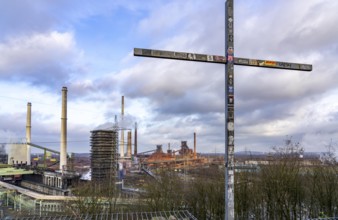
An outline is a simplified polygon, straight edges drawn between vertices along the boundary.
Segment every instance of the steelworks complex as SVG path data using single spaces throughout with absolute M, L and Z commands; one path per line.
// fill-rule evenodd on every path
M 162 145 L 157 145 L 154 150 L 139 153 L 137 147 L 137 122 L 133 129 L 120 127 L 116 115 L 114 125 L 106 129 L 101 129 L 90 131 L 90 143 L 91 147 L 90 158 L 90 167 L 87 174 L 82 173 L 78 170 L 74 169 L 74 154 L 67 154 L 67 88 L 63 86 L 62 91 L 61 126 L 60 152 L 55 150 L 35 144 L 31 139 L 31 103 L 27 103 L 26 137 L 24 142 L 16 143 L 7 143 L 7 148 L 12 148 L 7 155 L 4 149 L 5 145 L 4 143 L 0 149 L 0 190 L 0 202 L 15 209 L 21 208 L 20 200 L 14 199 L 10 202 L 9 201 L 13 191 L 17 194 L 26 198 L 25 204 L 30 203 L 33 208 L 34 212 L 59 212 L 63 210 L 59 201 L 70 200 L 73 198 L 72 189 L 79 181 L 91 181 L 101 184 L 115 184 L 121 196 L 135 194 L 141 189 L 124 187 L 124 180 L 128 174 L 135 173 L 154 176 L 153 170 L 158 168 L 169 167 L 179 170 L 185 166 L 196 167 L 206 164 L 206 159 L 197 154 L 196 149 L 196 133 L 193 134 L 194 144 L 193 150 L 188 147 L 187 141 L 181 141 L 181 145 L 179 150 L 172 150 L 169 143 L 166 153 L 163 150 Z M 32 157 L 31 150 L 32 147 L 40 149 L 44 152 L 41 158 Z M 124 120 L 124 98 L 122 95 L 121 112 L 121 120 Z M 49 158 L 50 154 L 55 157 Z M 126 132 L 127 138 L 124 137 Z

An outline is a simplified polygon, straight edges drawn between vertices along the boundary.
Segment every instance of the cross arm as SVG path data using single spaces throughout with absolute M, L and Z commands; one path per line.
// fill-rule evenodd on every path
M 174 59 L 179 60 L 193 61 L 214 63 L 225 64 L 227 63 L 227 58 L 224 56 L 213 55 L 192 53 L 180 52 L 160 50 L 134 48 L 134 56 L 138 56 L 156 58 Z M 297 70 L 300 71 L 312 71 L 312 65 L 308 64 L 293 63 L 287 62 L 276 61 L 266 60 L 252 59 L 235 57 L 231 57 L 235 65 L 251 66 L 256 67 L 274 68 L 279 69 Z
M 252 59 L 244 58 L 234 57 L 234 64 L 236 65 L 240 65 L 258 67 L 262 67 L 280 69 L 296 70 L 301 71 L 312 71 L 312 65 L 308 64 L 292 63 L 288 62 L 276 61 L 266 60 Z
M 173 51 L 157 50 L 148 49 L 134 48 L 134 56 L 139 56 L 157 58 L 173 59 L 180 60 L 193 61 L 204 62 L 219 63 L 226 64 L 226 57 L 222 56 L 213 55 L 201 54 L 194 53 L 178 52 Z

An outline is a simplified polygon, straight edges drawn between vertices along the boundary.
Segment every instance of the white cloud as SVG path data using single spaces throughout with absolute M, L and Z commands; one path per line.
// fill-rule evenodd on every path
M 0 21 L 0 28 L 5 32 L 0 41 L 0 78 L 4 87 L 0 92 L 12 91 L 13 97 L 22 95 L 25 100 L 31 97 L 57 103 L 51 108 L 39 106 L 38 135 L 55 136 L 58 141 L 60 89 L 65 85 L 69 87 L 69 131 L 73 138 L 88 139 L 90 130 L 113 119 L 115 114 L 120 114 L 120 97 L 125 94 L 127 114 L 131 125 L 134 119 L 139 122 L 140 148 L 154 149 L 156 144 L 171 143 L 178 146 L 181 140 L 192 138 L 193 131 L 198 130 L 199 150 L 205 152 L 224 151 L 224 67 L 220 65 L 132 57 L 130 53 L 124 59 L 115 45 L 109 46 L 115 35 L 105 44 L 111 55 L 96 56 L 102 47 L 96 51 L 87 50 L 86 46 L 79 48 L 77 42 L 88 42 L 94 49 L 99 40 L 104 39 L 100 34 L 93 36 L 103 17 L 107 18 L 126 9 L 133 12 L 126 17 L 120 15 L 119 19 L 129 19 L 131 27 L 125 27 L 133 39 L 125 45 L 119 46 L 129 48 L 137 47 L 205 53 L 217 55 L 224 55 L 224 0 L 204 1 L 188 0 L 158 1 L 151 0 L 145 3 L 136 1 L 105 1 L 101 4 L 91 0 L 83 4 L 79 1 L 62 1 L 52 5 L 44 1 L 45 10 L 41 17 L 34 15 L 42 6 L 35 9 L 27 5 L 27 11 L 24 17 L 29 21 L 27 25 L 21 25 L 20 18 L 13 20 L 14 27 L 12 31 Z M 336 112 L 337 64 L 337 14 L 338 2 L 317 0 L 303 1 L 259 1 L 237 0 L 235 4 L 235 55 L 241 57 L 261 58 L 310 63 L 314 64 L 312 73 L 243 67 L 236 67 L 235 73 L 236 135 L 236 150 L 264 150 L 280 142 L 286 135 L 295 136 L 309 146 L 314 143 L 316 134 L 322 131 L 321 140 L 338 138 L 335 121 L 338 117 Z M 103 66 L 110 66 L 109 61 L 123 63 L 124 67 L 115 67 L 112 71 L 102 72 Z M 10 109 L 21 109 L 10 101 L 8 106 L 0 106 L 0 112 L 7 116 Z M 24 118 L 26 100 L 24 109 L 17 112 Z M 89 152 L 89 143 L 80 150 Z M 120 28 L 110 27 L 108 31 L 120 31 Z M 90 66 L 83 64 L 86 59 L 90 60 Z M 92 33 L 82 31 L 86 26 Z M 34 113 L 38 109 L 33 101 Z M 121 57 L 121 61 L 112 60 Z
M 2 58 L 0 61 L 0 77 L 4 80 L 17 80 L 42 85 L 46 84 L 53 87 L 55 85 L 62 85 L 76 68 L 81 57 L 81 52 L 77 50 L 72 33 L 61 33 L 54 31 L 47 34 L 35 34 L 27 36 L 24 35 L 16 37 L 10 38 L 7 41 L 0 43 L 0 53 L 2 54 Z

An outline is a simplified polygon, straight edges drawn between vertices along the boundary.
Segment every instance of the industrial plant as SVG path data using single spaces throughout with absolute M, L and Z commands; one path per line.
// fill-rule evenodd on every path
M 76 199 L 73 191 L 74 187 L 81 182 L 91 182 L 101 185 L 115 185 L 120 197 L 128 196 L 137 197 L 141 190 L 129 182 L 128 178 L 136 174 L 142 178 L 146 176 L 156 176 L 156 170 L 160 168 L 171 168 L 179 170 L 185 167 L 191 168 L 205 165 L 208 160 L 197 153 L 196 133 L 193 133 L 193 148 L 188 147 L 188 141 L 182 141 L 179 150 L 172 150 L 169 142 L 167 151 L 160 145 L 154 146 L 154 149 L 144 152 L 138 152 L 138 145 L 137 122 L 135 122 L 134 128 L 124 127 L 124 96 L 122 96 L 121 109 L 121 119 L 120 123 L 115 115 L 115 121 L 111 127 L 92 130 L 89 135 L 91 148 L 87 172 L 75 168 L 76 155 L 68 152 L 67 143 L 67 88 L 63 86 L 62 91 L 61 122 L 60 147 L 59 151 L 35 144 L 31 138 L 32 118 L 32 103 L 27 103 L 26 136 L 24 141 L 14 141 L 8 144 L 9 154 L 5 153 L 5 144 L 1 144 L 0 153 L 1 166 L 0 171 L 0 200 L 2 204 L 14 210 L 19 210 L 29 207 L 32 214 L 37 214 L 55 212 L 62 212 L 64 201 L 70 201 Z M 33 157 L 31 151 L 32 147 L 43 151 L 41 158 Z
M 123 95 L 121 101 L 121 116 L 119 121 L 116 115 L 114 122 L 104 127 L 95 128 L 88 133 L 90 140 L 90 152 L 83 156 L 71 153 L 67 144 L 67 87 L 62 87 L 60 151 L 36 144 L 31 137 L 32 129 L 32 103 L 27 103 L 26 132 L 26 138 L 14 140 L 9 143 L 1 143 L 0 148 L 0 218 L 11 216 L 22 213 L 35 217 L 31 219 L 39 219 L 44 216 L 61 215 L 77 212 L 81 214 L 77 219 L 185 219 L 192 220 L 196 219 L 190 212 L 184 209 L 176 211 L 158 212 L 143 212 L 142 208 L 146 207 L 152 199 L 146 201 L 147 192 L 158 193 L 163 190 L 165 194 L 155 194 L 167 203 L 167 199 L 162 196 L 182 193 L 197 196 L 199 187 L 196 183 L 209 184 L 210 189 L 223 189 L 225 183 L 221 181 L 224 170 L 224 155 L 220 154 L 211 155 L 198 153 L 197 132 L 192 132 L 191 141 L 181 140 L 179 145 L 163 144 L 154 145 L 151 150 L 140 152 L 138 141 L 138 124 L 134 121 L 129 127 L 123 122 L 125 101 Z M 258 173 L 263 168 L 275 164 L 280 160 L 279 155 L 266 155 L 236 154 L 235 172 L 246 174 Z M 296 160 L 303 166 L 307 168 L 317 166 L 321 163 L 316 156 L 304 158 L 303 155 Z M 33 147 L 43 152 L 38 156 L 31 153 Z M 135 207 L 142 212 L 125 213 Z M 215 191 L 218 199 L 223 199 L 223 194 Z M 192 206 L 197 202 L 193 199 L 189 200 Z M 93 204 L 97 205 L 95 211 L 91 210 Z M 219 210 L 223 210 L 223 206 L 220 202 L 216 204 L 220 204 Z M 175 178 L 180 179 L 175 186 Z M 212 215 L 217 216 L 222 214 L 215 213 Z M 203 196 L 208 195 L 202 190 Z M 5 152 L 7 144 L 8 154 Z M 68 216 L 64 219 L 73 219 Z M 199 211 L 194 210 L 194 214 Z M 89 186 L 93 188 L 85 188 Z

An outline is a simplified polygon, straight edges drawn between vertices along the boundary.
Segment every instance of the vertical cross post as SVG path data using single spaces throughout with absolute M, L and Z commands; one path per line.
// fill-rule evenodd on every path
M 234 32 L 233 5 L 233 0 L 227 0 L 225 6 L 225 25 L 226 23 L 225 32 L 225 54 L 227 61 L 225 72 L 225 137 L 225 202 L 225 220 L 234 220 Z

